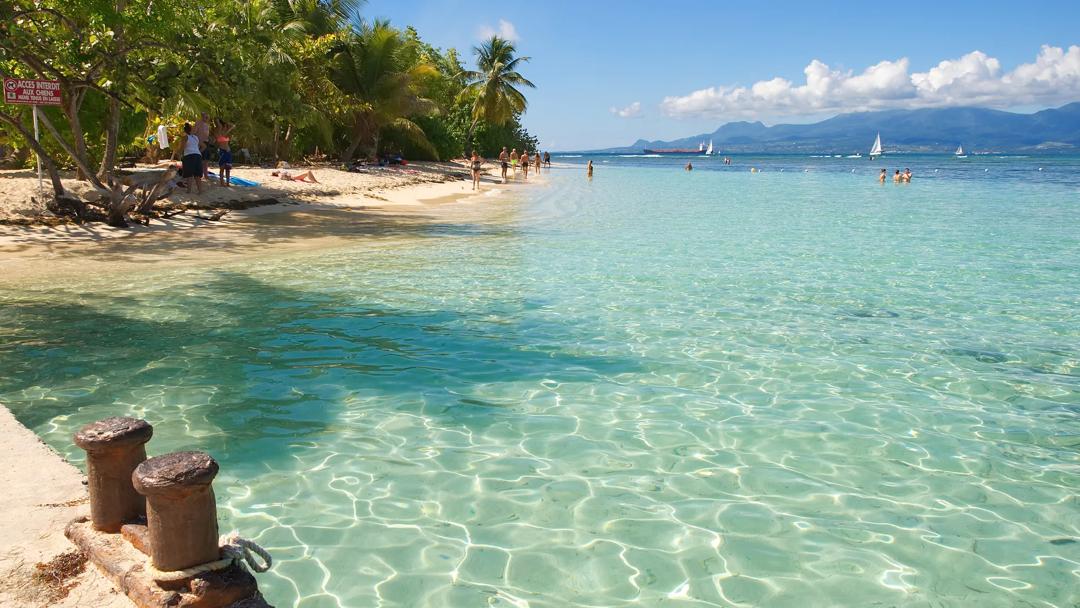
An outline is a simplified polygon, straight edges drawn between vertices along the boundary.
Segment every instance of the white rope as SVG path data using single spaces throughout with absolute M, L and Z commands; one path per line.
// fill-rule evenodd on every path
M 175 581 L 193 577 L 206 572 L 221 570 L 236 564 L 242 565 L 246 563 L 249 568 L 257 573 L 266 572 L 272 565 L 272 559 L 270 553 L 253 541 L 240 537 L 238 532 L 234 531 L 219 538 L 220 551 L 224 558 L 177 571 L 160 571 L 151 564 L 148 568 L 153 580 L 163 582 Z M 255 555 L 262 559 L 262 563 L 255 559 Z

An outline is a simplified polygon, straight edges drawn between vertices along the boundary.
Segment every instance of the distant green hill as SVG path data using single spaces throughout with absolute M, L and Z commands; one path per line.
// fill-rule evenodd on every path
M 648 141 L 640 139 L 630 146 L 596 150 L 591 152 L 624 153 L 640 152 L 645 148 L 697 148 L 698 143 L 712 141 L 717 152 L 776 152 L 867 153 L 876 134 L 880 132 L 886 151 L 951 152 L 961 143 L 967 151 L 1030 152 L 1080 152 L 1080 101 L 1059 108 L 1024 114 L 974 107 L 866 112 L 842 114 L 814 124 L 780 124 L 768 127 L 760 122 L 733 122 L 725 124 L 713 132 L 669 141 Z

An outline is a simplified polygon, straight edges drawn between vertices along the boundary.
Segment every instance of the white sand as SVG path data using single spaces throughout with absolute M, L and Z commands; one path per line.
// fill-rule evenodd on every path
M 0 518 L 5 523 L 0 528 L 0 606 L 19 606 L 29 608 L 46 605 L 41 600 L 41 590 L 33 586 L 30 577 L 36 563 L 48 561 L 58 554 L 75 549 L 63 534 L 64 526 L 77 516 L 88 514 L 87 492 L 82 483 L 83 475 L 17 421 L 6 408 L 0 406 L 0 493 Z M 132 608 L 133 604 L 123 595 L 116 592 L 106 578 L 88 563 L 86 571 L 74 580 L 77 584 L 63 601 L 50 605 L 61 607 Z

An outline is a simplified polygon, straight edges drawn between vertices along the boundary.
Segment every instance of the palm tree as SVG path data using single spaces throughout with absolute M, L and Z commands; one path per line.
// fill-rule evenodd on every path
M 341 92 L 358 102 L 352 112 L 352 128 L 349 143 L 343 155 L 343 160 L 351 160 L 360 144 L 367 140 L 373 153 L 377 153 L 380 133 L 384 128 L 392 127 L 422 145 L 432 147 L 423 130 L 409 118 L 430 111 L 435 107 L 431 101 L 419 95 L 418 86 L 423 79 L 439 75 L 436 68 L 425 60 L 416 61 L 413 43 L 385 21 L 377 21 L 373 24 L 361 26 L 360 31 L 343 45 L 333 59 L 333 80 Z
M 476 127 L 480 120 L 496 125 L 503 125 L 527 108 L 527 100 L 518 87 L 536 88 L 534 84 L 522 76 L 517 70 L 519 64 L 530 61 L 530 57 L 515 57 L 516 49 L 513 43 L 497 36 L 493 36 L 472 50 L 477 58 L 478 71 L 466 71 L 463 75 L 468 83 L 461 95 L 472 100 L 472 120 L 466 135 L 464 143 L 467 153 Z

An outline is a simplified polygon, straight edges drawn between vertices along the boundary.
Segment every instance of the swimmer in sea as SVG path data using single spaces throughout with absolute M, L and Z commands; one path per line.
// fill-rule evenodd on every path
M 587 166 L 587 177 L 592 180 L 593 174 L 593 161 L 589 159 Z
M 688 162 L 685 167 L 686 172 L 687 171 L 691 171 L 693 170 L 693 166 L 691 162 Z
M 903 178 L 904 182 L 909 183 L 911 182 L 912 174 L 910 168 L 905 168 L 905 170 L 903 174 Z
M 878 181 L 883 184 L 886 182 L 887 176 L 887 170 L 884 168 L 882 168 L 879 177 Z
M 899 169 L 897 169 L 894 174 L 893 178 L 893 182 L 896 183 L 900 183 L 902 182 L 902 178 L 901 173 Z

